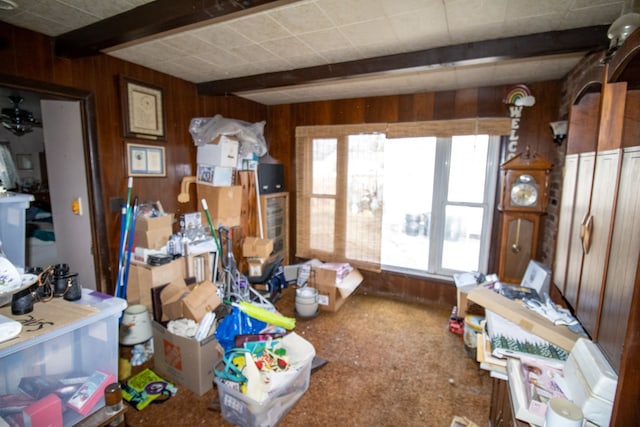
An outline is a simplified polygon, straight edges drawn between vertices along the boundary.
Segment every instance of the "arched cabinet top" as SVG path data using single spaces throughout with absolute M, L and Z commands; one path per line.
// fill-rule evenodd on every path
M 622 46 L 618 49 L 610 60 L 607 81 L 611 83 L 615 82 L 626 81 L 629 89 L 636 89 L 640 88 L 640 29 L 638 29 L 627 38 Z

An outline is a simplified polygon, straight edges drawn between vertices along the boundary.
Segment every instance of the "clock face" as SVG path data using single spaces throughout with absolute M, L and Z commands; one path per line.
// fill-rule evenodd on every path
M 536 181 L 531 175 L 523 174 L 518 177 L 511 190 L 510 197 L 513 206 L 530 207 L 535 205 L 538 200 L 538 191 Z

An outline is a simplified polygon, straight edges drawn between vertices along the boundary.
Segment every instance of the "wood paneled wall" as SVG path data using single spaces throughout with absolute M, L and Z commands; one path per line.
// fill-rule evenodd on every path
M 292 104 L 269 107 L 267 129 L 271 156 L 285 165 L 286 188 L 290 193 L 291 212 L 295 212 L 295 130 L 297 126 L 440 120 L 480 117 L 509 117 L 509 108 L 502 101 L 512 86 L 500 86 L 449 91 Z M 553 144 L 549 122 L 558 120 L 558 110 L 561 86 L 558 81 L 528 84 L 536 101 L 535 105 L 524 109 L 518 132 L 519 140 L 518 151 L 524 150 L 526 146 L 557 164 L 564 148 Z M 455 289 L 448 283 L 431 280 L 422 280 L 412 276 L 386 272 L 380 274 L 364 272 L 363 288 L 369 292 L 411 300 L 433 301 L 455 305 Z M 542 240 L 554 237 L 555 226 L 552 218 L 543 234 Z M 492 240 L 494 249 L 498 247 L 497 231 L 501 228 L 496 223 Z M 553 254 L 540 253 L 538 257 L 553 260 Z M 560 167 L 554 169 L 555 179 L 561 179 Z M 544 250 L 552 249 L 554 245 L 538 244 Z M 497 256 L 489 263 L 497 271 Z M 295 222 L 292 218 L 291 236 L 295 236 Z M 291 240 L 293 260 L 295 255 L 295 239 Z
M 72 60 L 54 57 L 51 38 L 0 22 L 0 50 L 5 60 L 0 63 L 0 73 L 88 91 L 94 95 L 96 114 L 96 134 L 103 199 L 102 209 L 105 215 L 110 259 L 110 273 L 116 271 L 120 213 L 109 212 L 109 198 L 126 196 L 126 141 L 122 136 L 120 100 L 118 77 L 123 75 L 162 87 L 164 91 L 167 142 L 157 143 L 141 140 L 137 142 L 165 145 L 167 152 L 167 176 L 163 178 L 135 178 L 133 193 L 145 201 L 160 200 L 167 211 L 179 214 L 196 210 L 196 196 L 193 188 L 190 203 L 178 204 L 177 199 L 181 178 L 194 174 L 196 152 L 187 128 L 192 117 L 210 117 L 216 114 L 252 122 L 266 120 L 265 134 L 270 148 L 270 155 L 285 165 L 285 176 L 287 187 L 291 193 L 291 212 L 295 212 L 295 167 L 294 138 L 296 126 L 455 119 L 474 117 L 508 117 L 508 108 L 502 101 L 511 86 L 505 86 L 402 95 L 316 102 L 274 106 L 269 107 L 235 97 L 199 97 L 194 84 L 104 55 Z M 557 120 L 560 84 L 556 81 L 528 84 L 536 100 L 535 106 L 526 108 L 518 130 L 520 151 L 528 144 L 531 149 L 554 161 L 561 150 L 552 143 L 548 122 Z M 450 285 L 431 280 L 432 286 L 424 286 L 424 282 L 408 276 L 387 274 L 366 274 L 367 288 L 404 298 L 454 303 L 455 296 Z M 291 239 L 291 257 L 295 256 L 295 239 Z M 291 235 L 295 237 L 295 221 L 291 220 Z M 112 284 L 106 283 L 103 288 L 110 291 Z
M 139 197 L 140 201 L 160 201 L 167 212 L 178 214 L 197 211 L 195 188 L 189 203 L 183 204 L 177 202 L 182 177 L 194 175 L 196 151 L 189 130 L 190 120 L 195 117 L 211 117 L 215 114 L 251 122 L 265 120 L 267 111 L 266 106 L 235 97 L 203 97 L 198 95 L 195 84 L 105 55 L 99 55 L 73 60 L 54 57 L 52 40 L 46 36 L 0 23 L 0 49 L 3 59 L 0 63 L 0 73 L 15 76 L 45 84 L 54 84 L 87 91 L 93 94 L 95 105 L 96 134 L 103 200 L 103 205 L 99 207 L 105 214 L 108 241 L 95 243 L 108 246 L 110 276 L 115 278 L 120 229 L 120 213 L 109 211 L 109 199 L 113 197 L 126 197 L 127 183 L 126 144 L 122 129 L 119 82 L 119 76 L 123 75 L 163 88 L 166 126 L 166 141 L 135 140 L 137 143 L 166 146 L 167 176 L 160 178 L 134 178 L 133 195 Z M 98 286 L 104 291 L 113 291 L 113 280 L 108 278 Z

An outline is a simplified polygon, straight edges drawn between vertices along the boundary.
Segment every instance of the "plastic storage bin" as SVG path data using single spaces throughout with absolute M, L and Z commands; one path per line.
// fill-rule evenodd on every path
M 227 385 L 218 377 L 213 377 L 218 389 L 222 417 L 229 422 L 242 427 L 271 427 L 276 425 L 291 409 L 307 390 L 309 386 L 312 362 L 316 352 L 308 341 L 300 338 L 311 350 L 308 358 L 302 363 L 297 372 L 288 382 L 271 393 L 267 399 L 261 402 L 256 401 Z
M 8 192 L 5 196 L 0 196 L 0 242 L 3 243 L 2 248 L 6 256 L 16 267 L 24 269 L 25 265 L 25 243 L 26 237 L 25 224 L 26 210 L 34 199 L 34 195 Z
M 25 316 L 34 320 L 23 325 L 23 332 L 40 327 L 51 327 L 50 331 L 21 341 L 17 340 L 0 343 L 0 395 L 4 395 L 25 392 L 19 383 L 25 378 L 52 378 L 61 380 L 65 384 L 70 383 L 72 379 L 77 384 L 90 376 L 97 370 L 109 373 L 117 379 L 119 351 L 118 345 L 119 327 L 119 317 L 127 305 L 126 300 L 107 295 L 88 289 L 83 289 L 81 299 L 72 303 L 56 298 L 50 302 L 36 302 L 32 313 L 14 317 L 19 320 Z M 36 316 L 39 305 L 53 304 L 48 307 L 57 307 L 53 301 L 59 301 L 59 304 L 78 304 L 93 307 L 95 311 L 82 307 L 87 314 L 82 318 L 60 323 L 60 326 L 45 324 L 52 319 L 43 319 Z M 81 414 L 67 407 L 65 398 L 61 397 L 64 426 L 72 426 L 85 418 Z M 104 395 L 99 400 L 86 415 L 90 415 L 104 406 Z M 10 307 L 6 306 L 1 310 L 4 315 L 10 314 Z

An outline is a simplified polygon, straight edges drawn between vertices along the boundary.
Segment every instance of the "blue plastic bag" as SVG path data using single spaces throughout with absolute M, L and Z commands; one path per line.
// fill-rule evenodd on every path
M 257 334 L 266 328 L 267 323 L 261 321 L 251 317 L 234 306 L 230 314 L 223 318 L 219 323 L 216 329 L 215 334 L 217 340 L 226 352 L 234 347 L 234 342 L 236 335 L 251 334 Z

